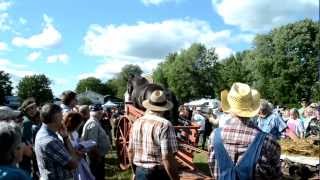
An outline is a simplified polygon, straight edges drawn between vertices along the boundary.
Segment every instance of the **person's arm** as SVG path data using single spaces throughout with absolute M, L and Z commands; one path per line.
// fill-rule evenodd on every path
M 68 169 L 76 169 L 78 166 L 78 160 L 73 157 L 68 151 L 61 141 L 59 140 L 54 140 L 56 141 L 51 141 L 47 146 L 45 152 L 47 156 L 48 157 L 53 161 L 54 161 L 58 164 L 59 164 Z
M 174 157 L 175 153 L 177 152 L 178 148 L 175 132 L 174 128 L 172 127 L 171 123 L 161 131 L 160 136 L 160 142 L 162 157 L 162 161 L 165 169 L 171 180 L 178 180 L 179 178 L 176 167 L 177 167 L 176 161 Z
M 261 157 L 257 164 L 256 171 L 256 179 L 272 179 L 277 180 L 282 178 L 281 163 L 280 159 L 281 151 L 280 145 L 271 136 L 272 135 L 267 135 L 265 139 L 265 141 L 261 150 Z
M 171 153 L 167 154 L 167 155 L 163 157 L 162 161 L 164 165 L 165 169 L 169 176 L 171 180 L 178 180 L 179 178 L 179 176 L 177 172 L 177 164 L 173 154 Z
M 96 142 L 98 145 L 98 131 L 99 131 L 97 127 L 94 123 L 90 123 L 83 129 L 82 138 L 84 140 L 92 140 Z M 100 156 L 97 145 L 88 152 L 88 154 L 89 158 L 96 161 L 100 161 Z
M 71 159 L 66 165 L 67 168 L 70 169 L 76 169 L 78 167 L 78 163 L 80 159 L 72 145 L 70 141 L 65 127 L 62 126 L 60 130 L 59 129 L 59 134 L 62 136 L 64 144 L 66 149 L 70 154 L 72 158 Z

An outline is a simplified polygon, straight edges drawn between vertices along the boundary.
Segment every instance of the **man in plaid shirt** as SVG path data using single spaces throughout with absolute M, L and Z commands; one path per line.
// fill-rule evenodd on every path
M 171 123 L 163 117 L 163 112 L 170 110 L 173 106 L 171 102 L 167 100 L 163 91 L 157 90 L 151 94 L 149 99 L 144 101 L 143 105 L 147 110 L 144 115 L 144 116 L 134 121 L 131 132 L 129 143 L 129 159 L 137 180 L 155 180 L 159 179 L 163 180 L 170 179 L 178 179 L 175 162 L 174 155 L 177 151 L 178 148 L 176 138 L 175 131 Z
M 221 93 L 222 109 L 226 112 L 228 112 L 233 116 L 224 127 L 216 129 L 212 133 L 209 140 L 209 157 L 208 161 L 211 173 L 216 179 L 230 179 L 230 176 L 226 175 L 231 171 L 236 172 L 239 179 L 280 179 L 282 174 L 281 172 L 280 155 L 280 146 L 272 137 L 272 136 L 262 132 L 249 120 L 259 112 L 260 96 L 256 90 L 250 88 L 248 85 L 240 83 L 234 83 L 230 91 L 224 91 Z M 219 147 L 219 141 L 223 145 Z M 260 142 L 258 136 L 261 137 Z
M 42 107 L 40 117 L 41 115 L 42 125 L 36 136 L 35 141 L 35 152 L 40 173 L 40 180 L 69 180 L 73 179 L 73 172 L 78 166 L 79 158 L 72 147 L 65 129 L 61 124 L 62 118 L 62 109 L 57 105 L 51 103 L 47 103 Z M 55 133 L 59 133 L 63 140 L 62 142 Z

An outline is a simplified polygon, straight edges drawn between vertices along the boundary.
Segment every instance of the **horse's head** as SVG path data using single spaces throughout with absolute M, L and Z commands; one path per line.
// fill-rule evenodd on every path
M 129 75 L 127 83 L 127 91 L 130 96 L 131 96 L 132 92 L 134 88 L 133 85 L 133 81 L 132 83 L 134 76 L 133 75 Z
M 133 90 L 138 88 L 139 87 L 145 86 L 147 83 L 148 85 L 148 83 L 147 79 L 138 75 L 130 75 L 128 79 L 127 86 L 127 90 L 129 95 L 132 95 Z

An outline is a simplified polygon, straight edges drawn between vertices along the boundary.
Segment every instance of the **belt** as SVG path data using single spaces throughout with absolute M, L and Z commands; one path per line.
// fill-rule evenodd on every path
M 135 167 L 138 168 L 145 170 L 150 170 L 154 171 L 161 170 L 165 170 L 164 166 L 160 165 L 156 165 L 156 166 L 149 168 L 147 168 L 140 166 Z

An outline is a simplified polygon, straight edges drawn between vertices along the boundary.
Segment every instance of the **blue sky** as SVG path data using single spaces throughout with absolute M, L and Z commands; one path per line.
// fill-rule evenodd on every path
M 126 64 L 137 64 L 143 69 L 144 73 L 151 73 L 158 63 L 162 61 L 167 54 L 188 47 L 195 42 L 203 43 L 208 47 L 215 47 L 220 59 L 242 50 L 252 48 L 252 40 L 255 34 L 268 32 L 272 28 L 308 17 L 318 21 L 319 7 L 317 0 L 281 0 L 281 7 L 278 0 L 192 0 L 117 0 L 112 1 L 100 0 L 83 1 L 67 0 L 44 1 L 28 0 L 0 0 L 0 69 L 10 73 L 15 86 L 24 75 L 45 74 L 52 80 L 52 87 L 54 94 L 58 96 L 62 91 L 75 88 L 77 82 L 82 78 L 93 76 L 105 80 L 112 78 Z

